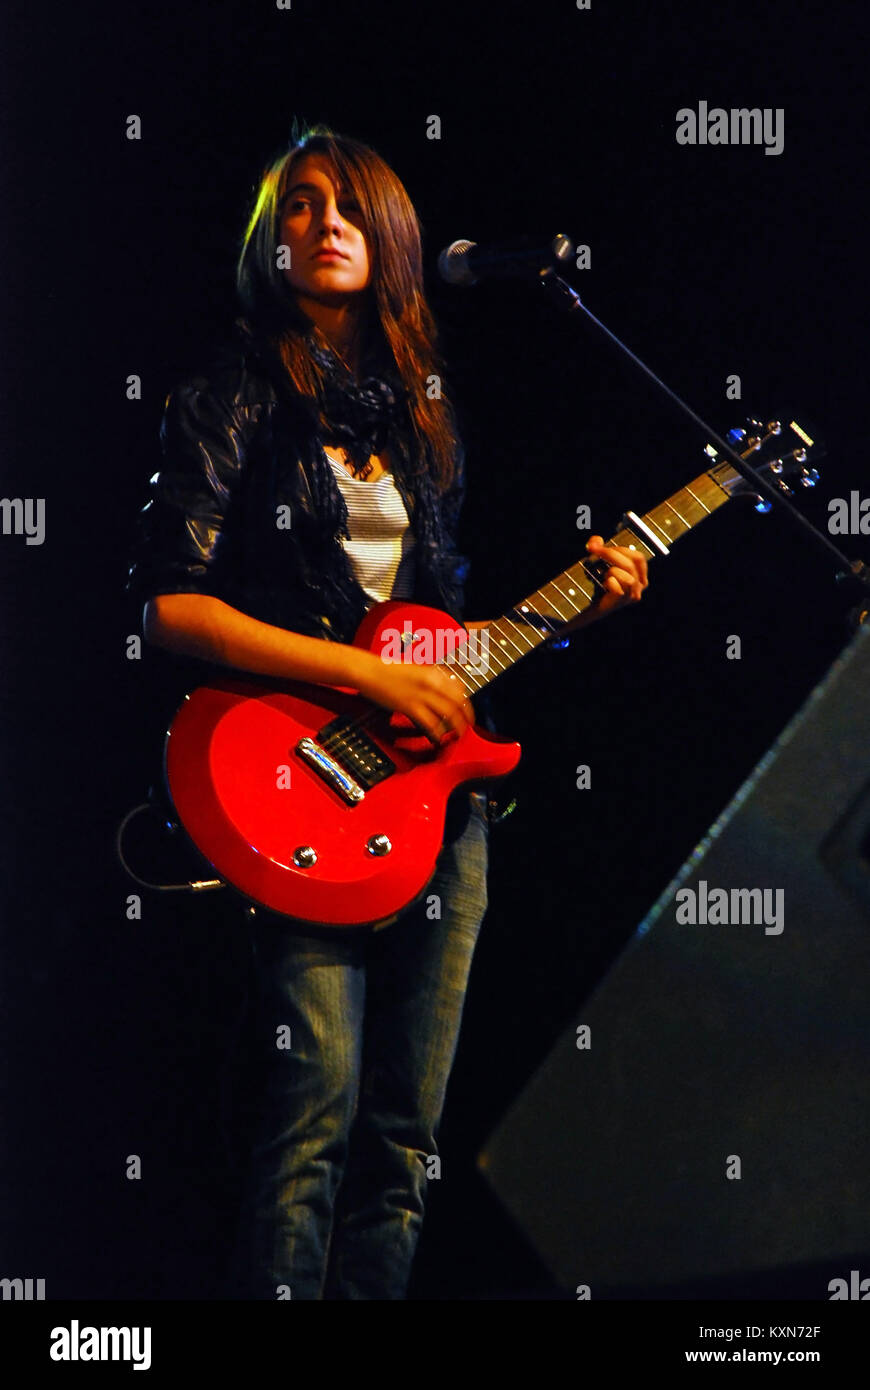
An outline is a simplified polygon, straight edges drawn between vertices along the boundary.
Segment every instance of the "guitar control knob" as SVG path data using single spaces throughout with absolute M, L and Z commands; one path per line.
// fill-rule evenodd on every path
M 298 846 L 292 855 L 292 861 L 295 866 L 302 868 L 311 868 L 317 861 L 317 854 L 312 846 Z
M 366 848 L 369 853 L 374 856 L 383 856 L 389 853 L 393 847 L 387 835 L 383 833 L 379 833 L 370 837 L 366 844 Z

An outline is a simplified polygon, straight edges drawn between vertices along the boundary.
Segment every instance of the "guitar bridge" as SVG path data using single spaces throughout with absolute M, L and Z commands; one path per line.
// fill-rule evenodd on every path
M 359 804 L 367 791 L 396 771 L 395 764 L 383 751 L 360 727 L 356 717 L 342 714 L 319 730 L 316 738 L 304 737 L 296 746 L 296 751 L 329 786 L 350 805 Z

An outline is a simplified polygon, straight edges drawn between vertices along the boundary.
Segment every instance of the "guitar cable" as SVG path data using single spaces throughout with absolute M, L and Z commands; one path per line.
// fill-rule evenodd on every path
M 155 883 L 143 879 L 132 870 L 123 852 L 123 836 L 127 826 L 132 819 L 143 811 L 156 812 L 162 816 L 165 828 L 171 833 L 178 829 L 176 825 L 165 817 L 164 813 L 149 800 L 132 808 L 121 821 L 116 834 L 115 845 L 117 855 L 126 873 L 137 883 L 153 891 L 164 892 L 182 891 L 191 892 L 202 892 L 226 887 L 225 881 L 218 878 L 198 880 L 190 880 L 178 883 Z

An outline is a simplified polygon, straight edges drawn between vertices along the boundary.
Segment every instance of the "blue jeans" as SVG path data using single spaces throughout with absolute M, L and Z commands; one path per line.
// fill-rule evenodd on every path
M 244 1296 L 267 1299 L 404 1299 L 424 1213 L 427 1184 L 438 1172 L 436 1136 L 457 1044 L 471 960 L 487 904 L 488 833 L 484 798 L 473 794 L 466 828 L 440 851 L 435 875 L 421 899 L 387 928 L 363 936 L 307 937 L 282 924 L 261 923 L 255 929 L 262 1053 L 266 1070 L 262 1108 L 241 1212 L 237 1260 Z M 289 1047 L 277 1047 L 280 1028 L 289 1029 Z

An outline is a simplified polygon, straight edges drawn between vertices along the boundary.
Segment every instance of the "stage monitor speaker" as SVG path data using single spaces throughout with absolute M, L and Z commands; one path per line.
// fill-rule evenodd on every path
M 562 1287 L 649 1288 L 673 1285 L 840 1260 L 848 1282 L 850 1253 L 870 1251 L 870 631 L 863 626 L 668 886 L 575 1021 L 500 1123 L 478 1159 L 480 1169 Z

